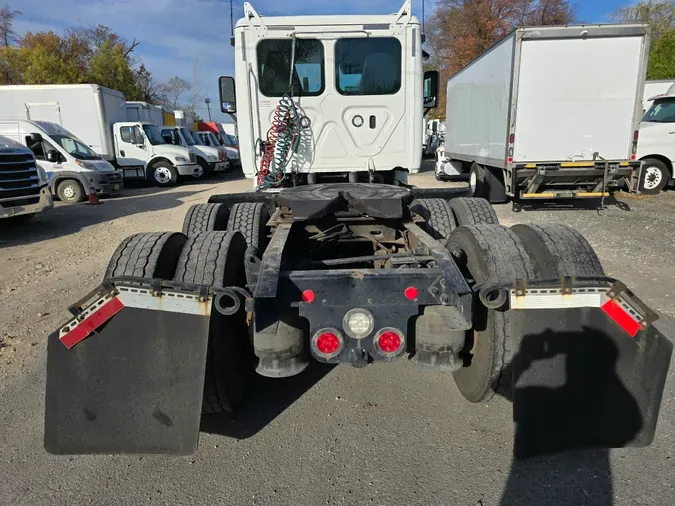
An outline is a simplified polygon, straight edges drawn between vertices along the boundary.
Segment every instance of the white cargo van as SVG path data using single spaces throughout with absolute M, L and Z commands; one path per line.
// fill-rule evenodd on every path
M 121 170 L 124 179 L 147 179 L 159 186 L 168 186 L 176 183 L 180 175 L 193 175 L 199 172 L 199 167 L 187 149 L 164 144 L 157 128 L 149 123 L 127 121 L 127 105 L 123 93 L 96 85 L 34 85 L 0 86 L 0 120 L 16 120 L 47 121 L 60 125 L 80 138 L 86 146 Z
M 643 193 L 650 194 L 657 194 L 664 188 L 675 183 L 675 124 L 675 83 L 668 91 L 651 98 L 648 103 L 652 103 L 640 124 L 640 139 L 637 156 L 643 163 L 640 187 Z
M 472 194 L 496 202 L 506 200 L 507 196 L 521 200 L 536 199 L 602 198 L 613 188 L 637 189 L 640 163 L 637 159 L 638 133 L 649 46 L 648 26 L 640 24 L 553 26 L 518 28 L 448 80 L 445 142 L 443 152 L 436 166 L 437 177 L 446 178 L 469 172 Z
M 39 166 L 43 168 L 48 176 L 52 194 L 58 197 L 64 203 L 73 204 L 83 201 L 92 192 L 102 195 L 118 193 L 122 186 L 122 176 L 108 161 L 104 160 L 72 133 L 57 124 L 44 121 L 12 120 L 0 120 L 0 135 L 7 137 L 23 145 L 32 151 Z
M 167 126 L 163 126 L 160 130 L 163 140 L 168 143 L 188 149 L 195 154 L 197 162 L 199 166 L 199 170 L 193 177 L 200 178 L 212 173 L 221 173 L 229 168 L 229 164 L 224 153 L 215 148 L 203 145 L 194 138 L 193 133 L 186 128 L 177 126 L 173 127 Z
M 29 220 L 37 213 L 53 208 L 53 200 L 49 189 L 46 171 L 37 165 L 33 153 L 22 144 L 6 137 L 0 136 L 0 217 L 15 222 L 21 222 Z M 32 138 L 33 142 L 41 141 L 39 134 L 34 134 Z

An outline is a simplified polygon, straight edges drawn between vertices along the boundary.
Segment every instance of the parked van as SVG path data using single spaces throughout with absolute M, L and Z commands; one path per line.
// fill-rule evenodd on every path
M 199 167 L 199 171 L 193 175 L 196 178 L 204 177 L 210 173 L 223 172 L 229 168 L 229 164 L 224 153 L 215 148 L 207 146 L 201 145 L 201 141 L 197 142 L 190 131 L 185 127 L 173 126 L 175 127 L 163 126 L 160 130 L 163 141 L 178 146 L 188 149 L 195 155 Z
M 159 186 L 169 186 L 177 183 L 179 175 L 193 175 L 200 170 L 195 158 L 191 159 L 189 151 L 180 147 L 167 145 L 163 141 L 156 126 L 146 122 L 127 121 L 127 101 L 122 93 L 101 86 L 85 84 L 81 85 L 36 85 L 0 86 L 0 120 L 51 121 L 79 137 L 84 145 L 120 169 L 124 179 L 147 179 Z
M 54 123 L 43 121 L 13 120 L 0 120 L 0 135 L 10 138 L 31 150 L 39 166 L 44 169 L 49 179 L 51 192 L 65 203 L 74 204 L 85 200 L 90 192 L 105 195 L 117 193 L 122 187 L 122 177 L 113 165 L 99 156 L 81 140 L 64 128 Z
M 656 194 L 669 185 L 675 184 L 675 84 L 666 92 L 650 98 L 647 102 L 651 105 L 640 123 L 639 136 L 640 141 L 638 145 L 637 155 L 639 160 L 643 161 L 640 182 L 640 190 L 646 194 Z
M 37 165 L 33 153 L 21 143 L 9 138 L 0 136 L 0 219 L 6 219 L 17 223 L 29 220 L 37 213 L 53 208 L 53 201 L 48 185 L 47 175 L 43 169 Z M 41 141 L 39 134 L 35 134 L 31 137 L 33 142 Z

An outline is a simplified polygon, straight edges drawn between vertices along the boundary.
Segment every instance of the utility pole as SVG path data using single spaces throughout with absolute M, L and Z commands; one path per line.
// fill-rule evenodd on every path
M 209 118 L 209 122 L 212 122 L 211 112 L 210 109 L 210 105 L 211 101 L 210 98 L 205 98 L 205 102 L 207 106 L 208 114 Z

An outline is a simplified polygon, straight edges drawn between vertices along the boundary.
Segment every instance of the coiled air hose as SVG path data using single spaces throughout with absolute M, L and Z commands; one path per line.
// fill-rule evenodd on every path
M 275 110 L 271 127 L 267 133 L 267 139 L 261 159 L 257 179 L 257 185 L 259 189 L 273 188 L 281 185 L 286 177 L 286 168 L 294 153 L 298 150 L 300 128 L 302 128 L 300 115 L 291 94 L 285 94 L 281 99 Z

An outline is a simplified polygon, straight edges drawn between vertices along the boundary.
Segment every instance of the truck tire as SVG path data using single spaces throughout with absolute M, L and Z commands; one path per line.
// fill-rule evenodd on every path
M 193 178 L 198 179 L 198 180 L 205 179 L 209 174 L 209 166 L 207 162 L 203 158 L 199 157 L 197 159 L 197 164 L 199 165 L 200 169 L 196 174 L 193 174 Z
M 153 233 L 143 233 L 132 235 L 123 241 L 112 256 L 105 274 L 105 278 L 109 278 L 121 276 L 132 276 L 146 278 L 155 278 L 168 280 L 173 279 L 178 259 L 188 238 L 183 234 L 171 232 L 157 232 Z
M 224 204 L 219 204 L 207 203 L 205 204 L 197 204 L 190 207 L 184 219 L 182 233 L 188 236 L 196 235 L 203 232 L 216 231 L 223 231 L 227 229 L 229 214 L 229 208 Z
M 176 185 L 178 180 L 178 173 L 174 166 L 167 162 L 159 161 L 152 165 L 150 172 L 150 178 L 156 186 L 163 187 L 168 187 Z
M 203 413 L 210 414 L 235 411 L 245 400 L 248 381 L 255 367 L 255 362 L 246 323 L 246 313 L 243 305 L 235 315 L 225 316 L 213 309 L 211 315 L 202 408 Z M 204 285 L 213 288 L 223 288 L 231 286 L 245 287 L 246 281 L 244 263 L 244 254 L 247 246 L 243 234 L 236 232 L 208 231 L 189 238 L 179 259 L 174 281 Z
M 512 387 L 511 375 L 508 368 L 513 352 L 513 345 L 509 334 L 511 318 L 510 312 L 486 308 L 477 304 L 474 316 L 474 329 L 467 332 L 465 347 L 463 353 L 465 366 L 453 374 L 457 387 L 465 398 L 471 402 L 482 402 L 488 400 L 496 393 L 509 397 Z M 448 241 L 463 251 L 466 259 L 465 272 L 478 283 L 489 282 L 508 282 L 518 279 L 533 279 L 534 269 L 531 260 L 517 235 L 506 227 L 492 224 L 482 224 L 471 226 L 461 226 L 454 230 Z
M 57 195 L 61 201 L 67 204 L 75 204 L 84 200 L 84 191 L 81 184 L 77 181 L 73 179 L 64 179 L 57 184 L 56 191 Z
M 425 219 L 426 227 L 426 231 L 435 239 L 447 239 L 456 227 L 455 217 L 449 204 L 446 200 L 435 198 L 437 199 L 420 199 L 414 200 L 410 206 L 410 210 L 416 213 Z
M 237 203 L 231 207 L 227 228 L 228 231 L 240 231 L 244 236 L 248 245 L 257 249 L 262 254 L 266 246 L 267 240 L 267 223 L 270 217 L 267 207 L 261 203 Z
M 667 185 L 671 178 L 671 175 L 666 164 L 659 160 L 651 158 L 646 158 L 643 165 L 639 187 L 644 194 L 651 195 L 657 194 Z
M 474 162 L 470 165 L 469 182 L 469 192 L 472 198 L 483 198 L 486 191 L 486 184 L 485 180 L 486 176 L 485 169 L 480 165 Z
M 484 199 L 460 197 L 449 200 L 449 205 L 453 212 L 458 226 L 463 226 L 483 224 L 499 224 L 496 213 L 492 205 Z
M 565 225 L 559 224 L 542 225 L 520 224 L 510 228 L 518 236 L 533 262 L 537 279 L 552 279 L 564 276 L 603 276 L 604 272 L 596 253 L 584 237 L 577 231 Z

